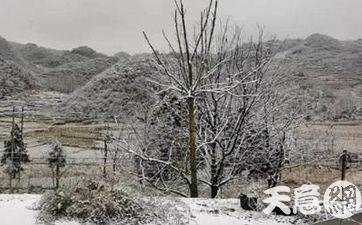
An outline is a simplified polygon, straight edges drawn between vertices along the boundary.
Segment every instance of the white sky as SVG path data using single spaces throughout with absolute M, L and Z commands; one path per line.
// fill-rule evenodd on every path
M 31 42 L 43 46 L 59 49 L 70 49 L 82 45 L 87 45 L 101 52 L 112 54 L 121 51 L 133 53 L 145 52 L 149 50 L 140 32 L 146 31 L 157 46 L 164 47 L 164 43 L 160 34 L 163 28 L 168 33 L 172 33 L 173 0 L 0 0 L 0 35 L 9 40 L 24 43 Z M 292 38 L 297 37 L 303 38 L 316 32 L 333 36 L 339 39 L 356 39 L 362 37 L 362 0 L 220 0 L 220 17 L 225 20 L 230 17 L 231 23 L 245 27 L 246 32 L 253 33 L 257 24 L 265 26 L 268 34 L 274 34 L 281 39 L 288 37 Z M 207 5 L 208 0 L 184 0 L 185 4 L 188 9 L 190 23 L 196 22 L 199 17 L 199 10 Z

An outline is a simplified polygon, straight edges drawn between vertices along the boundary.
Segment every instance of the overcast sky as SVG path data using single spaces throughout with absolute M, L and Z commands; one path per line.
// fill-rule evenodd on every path
M 148 47 L 143 39 L 141 32 L 146 31 L 157 46 L 164 47 L 160 34 L 163 29 L 170 34 L 172 29 L 173 0 L 0 0 L 0 35 L 9 40 L 25 43 L 31 42 L 43 46 L 59 49 L 70 49 L 82 45 L 87 45 L 101 52 L 112 54 L 121 51 L 136 53 L 148 51 Z M 225 19 L 230 18 L 232 23 L 245 27 L 245 32 L 252 33 L 257 23 L 265 26 L 268 33 L 277 35 L 280 39 L 299 37 L 303 38 L 316 32 L 330 35 L 340 39 L 353 39 L 362 38 L 362 0 L 220 0 L 220 18 Z M 207 5 L 208 0 L 184 0 L 188 10 L 190 24 L 196 21 L 199 16 L 198 12 Z

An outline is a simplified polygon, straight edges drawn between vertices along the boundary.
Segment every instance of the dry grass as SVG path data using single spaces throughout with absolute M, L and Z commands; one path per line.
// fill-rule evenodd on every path
M 280 185 L 285 185 L 294 188 L 299 187 L 304 184 L 308 184 L 311 183 L 319 185 L 321 189 L 321 193 L 325 191 L 328 186 L 337 181 L 341 179 L 341 171 L 333 168 L 321 167 L 301 166 L 292 169 L 283 171 L 282 176 L 282 180 Z M 346 180 L 353 183 L 358 187 L 362 187 L 362 172 L 359 168 L 352 168 L 347 169 L 346 176 Z
M 93 147 L 102 139 L 102 135 L 101 131 L 105 127 L 90 126 L 86 126 L 79 124 L 71 124 L 73 125 L 66 124 L 68 125 L 52 126 L 47 129 L 38 130 L 31 132 L 27 133 L 27 138 L 35 138 L 42 142 L 47 142 L 56 139 L 62 143 L 62 145 L 83 148 L 89 148 Z
M 362 147 L 362 121 L 354 121 L 352 122 L 346 122 L 320 123 L 316 123 L 306 124 L 305 126 L 301 127 L 299 135 L 307 141 L 315 137 L 329 137 L 333 143 L 330 143 L 332 150 L 337 153 L 343 151 L 341 150 L 346 149 L 351 152 L 358 153 L 362 153 L 361 145 Z

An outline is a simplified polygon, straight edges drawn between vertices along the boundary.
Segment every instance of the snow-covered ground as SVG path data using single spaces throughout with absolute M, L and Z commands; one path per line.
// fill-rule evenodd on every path
M 238 199 L 233 199 L 223 200 L 219 199 L 215 200 L 205 199 L 179 199 L 189 207 L 189 210 L 183 212 L 187 215 L 184 216 L 190 220 L 190 225 L 269 225 L 288 225 L 297 223 L 292 217 L 273 216 L 268 216 L 261 213 L 253 212 L 248 212 L 240 209 Z M 40 199 L 41 195 L 18 194 L 6 195 L 0 195 L 0 225 L 36 225 L 36 216 L 38 212 L 34 209 L 34 204 Z M 58 221 L 55 225 L 78 225 L 78 223 L 69 221 Z
M 0 194 L 0 225 L 33 225 L 37 224 L 36 219 L 37 211 L 33 209 L 36 202 L 40 199 L 41 195 L 23 194 Z M 55 224 L 58 225 L 78 225 L 78 223 L 72 222 L 66 221 L 68 222 L 62 222 L 60 221 Z
M 202 225 L 280 225 L 301 224 L 296 218 L 292 217 L 277 216 L 271 215 L 266 215 L 262 213 L 258 212 L 244 211 L 246 210 L 241 209 L 239 200 L 237 199 L 182 199 L 190 208 L 191 217 L 196 225 Z

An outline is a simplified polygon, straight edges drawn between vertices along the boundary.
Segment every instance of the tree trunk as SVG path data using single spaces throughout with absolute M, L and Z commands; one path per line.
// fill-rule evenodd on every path
M 55 186 L 55 177 L 54 168 L 55 167 L 51 166 L 52 178 L 52 184 L 54 188 Z
M 216 156 L 216 143 L 212 143 L 210 147 L 211 147 L 211 172 L 211 198 L 215 198 L 217 196 L 218 190 L 218 177 L 217 173 Z
M 219 175 L 217 171 L 216 165 L 215 164 L 211 164 L 211 198 L 215 198 L 217 196 L 219 188 Z
M 211 189 L 211 198 L 216 198 L 216 197 L 218 193 L 219 187 L 216 185 L 212 184 Z
M 195 108 L 194 97 L 189 97 L 188 100 L 188 104 L 189 124 L 189 152 L 190 150 L 189 157 L 189 162 L 191 179 L 190 186 L 190 197 L 194 198 L 198 197 L 197 175 L 197 170 L 196 165 L 197 167 L 196 152 L 196 139 L 195 118 Z
M 12 180 L 12 174 L 9 174 L 9 183 L 10 189 L 10 193 L 13 193 L 13 189 Z
M 56 168 L 56 189 L 60 188 L 59 187 L 59 183 L 60 177 L 59 173 L 60 175 L 59 166 L 57 163 Z

